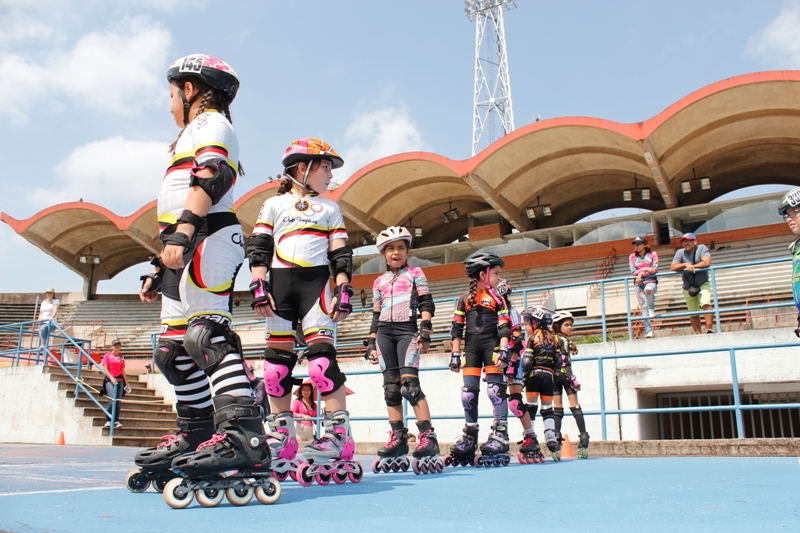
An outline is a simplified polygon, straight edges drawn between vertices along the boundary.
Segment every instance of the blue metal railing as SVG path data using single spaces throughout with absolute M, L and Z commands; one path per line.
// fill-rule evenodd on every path
M 83 381 L 81 377 L 84 365 L 89 369 L 93 366 L 109 379 L 110 377 L 102 366 L 93 360 L 91 356 L 91 342 L 84 339 L 75 339 L 70 336 L 55 322 L 51 321 L 50 325 L 52 329 L 43 342 L 36 328 L 40 325 L 38 321 L 28 321 L 19 323 L 0 325 L 0 336 L 10 336 L 16 338 L 16 347 L 0 350 L 0 359 L 10 359 L 13 367 L 20 366 L 20 363 L 52 365 L 58 366 L 75 384 L 75 400 L 79 399 L 81 391 L 100 408 L 102 413 L 112 420 L 116 420 L 116 413 L 118 408 L 117 389 L 115 386 L 111 399 L 112 405 L 111 413 L 107 410 Z M 65 363 L 64 359 L 69 349 L 77 353 L 77 363 Z M 114 424 L 110 425 L 110 436 L 114 435 Z M 52 352 L 56 350 L 60 351 L 60 357 L 56 357 Z

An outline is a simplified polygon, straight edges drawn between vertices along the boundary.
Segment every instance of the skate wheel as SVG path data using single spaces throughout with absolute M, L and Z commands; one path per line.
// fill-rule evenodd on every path
M 257 500 L 262 504 L 269 505 L 276 503 L 280 498 L 282 494 L 282 488 L 279 481 L 273 477 L 268 478 L 268 484 L 261 484 L 256 487 L 254 493 Z
M 560 453 L 556 452 L 551 452 L 551 455 L 553 459 L 555 462 L 559 462 L 561 460 L 560 455 Z
M 420 462 L 416 459 L 414 459 L 411 463 L 411 467 L 414 474 L 419 475 L 423 473 L 421 467 Z
M 336 485 L 337 483 L 338 485 L 343 484 L 347 481 L 348 477 L 347 473 L 342 471 L 333 472 L 332 479 Z
M 377 474 L 382 471 L 381 458 L 377 458 L 375 459 L 374 459 L 371 466 L 373 474 Z
M 403 462 L 400 465 L 400 470 L 403 472 L 407 472 L 410 466 L 410 464 L 407 458 L 404 458 Z
M 451 456 L 447 455 L 448 456 L 445 456 L 443 460 L 444 464 L 444 466 L 450 466 L 452 465 L 452 461 Z
M 194 492 L 183 485 L 183 478 L 174 478 L 166 484 L 163 494 L 165 501 L 171 508 L 178 509 L 182 509 L 188 507 L 191 503 L 194 497 Z
M 318 484 L 322 486 L 325 486 L 329 484 L 331 480 L 332 476 L 331 474 L 323 473 L 318 473 L 320 474 L 316 474 L 315 479 Z
M 508 455 L 501 457 L 501 465 L 504 466 L 508 466 L 510 463 L 510 458 Z
M 294 481 L 297 481 L 297 475 L 295 471 L 291 470 L 288 473 L 289 477 Z
M 273 471 L 273 476 L 276 480 L 280 482 L 284 482 L 288 476 L 288 472 L 281 472 Z
M 195 497 L 198 503 L 204 507 L 210 508 L 211 507 L 215 507 L 221 503 L 225 494 L 223 490 L 211 488 L 195 489 Z
M 248 486 L 244 486 L 240 487 L 233 487 L 226 489 L 225 494 L 230 503 L 235 506 L 243 506 L 248 504 L 252 500 L 254 493 L 253 487 Z
M 349 479 L 352 483 L 359 483 L 363 478 L 364 471 L 360 463 L 354 461 L 354 471 L 347 474 Z
M 142 473 L 141 469 L 137 468 L 129 472 L 126 477 L 126 486 L 131 492 L 138 493 L 145 492 L 149 487 L 151 482 L 146 477 L 146 475 Z
M 297 481 L 301 486 L 308 487 L 312 485 L 314 480 L 313 476 L 309 475 L 308 470 L 310 469 L 310 465 L 307 463 L 303 463 L 298 470 L 296 476 Z
M 171 478 L 169 479 L 162 478 L 158 478 L 152 482 L 152 487 L 159 492 L 163 493 L 164 490 L 166 485 Z
M 437 473 L 442 473 L 444 470 L 444 465 L 441 461 L 437 461 L 436 466 Z
M 479 468 L 485 466 L 484 458 L 480 455 L 476 455 L 474 459 L 473 460 L 473 464 L 474 466 Z
M 526 458 L 524 454 L 520 452 L 517 456 L 518 462 L 521 464 L 526 464 L 527 462 Z

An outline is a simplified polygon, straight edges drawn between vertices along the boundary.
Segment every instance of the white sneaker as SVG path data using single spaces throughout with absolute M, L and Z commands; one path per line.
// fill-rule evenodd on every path
M 115 429 L 118 428 L 122 427 L 123 425 L 120 421 L 116 421 L 114 425 Z
M 648 312 L 648 316 L 651 318 L 655 317 L 655 313 L 653 309 L 649 309 Z
M 111 426 L 111 425 L 110 421 L 107 421 L 104 425 L 103 427 L 106 428 L 110 428 Z
M 646 333 L 645 338 L 653 338 L 653 332 L 651 331 Z

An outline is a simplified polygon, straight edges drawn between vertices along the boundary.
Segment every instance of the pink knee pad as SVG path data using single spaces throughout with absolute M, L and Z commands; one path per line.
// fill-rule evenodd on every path
M 268 395 L 275 397 L 282 397 L 288 394 L 287 388 L 291 386 L 290 370 L 287 366 L 280 363 L 265 361 L 264 368 L 264 379 L 265 389 Z
M 332 361 L 324 357 L 319 357 L 309 362 L 309 377 L 322 394 L 323 394 L 333 391 L 334 387 L 333 381 L 326 376 Z
M 523 417 L 526 412 L 525 405 L 522 399 L 521 394 L 509 394 L 508 407 L 509 411 L 515 416 L 519 418 Z

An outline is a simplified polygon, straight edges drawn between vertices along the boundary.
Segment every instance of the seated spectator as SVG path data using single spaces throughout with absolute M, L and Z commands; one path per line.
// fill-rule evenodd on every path
M 292 411 L 293 415 L 296 420 L 296 435 L 299 440 L 312 440 L 314 437 L 314 425 L 310 417 L 317 416 L 317 407 L 315 399 L 316 393 L 313 384 L 309 382 L 304 382 L 295 392 L 296 399 L 292 402 Z
M 711 267 L 711 257 L 708 248 L 702 244 L 697 244 L 696 236 L 692 233 L 686 233 L 681 239 L 683 249 L 677 251 L 671 265 L 671 271 L 682 271 L 684 297 L 689 311 L 708 310 L 712 309 L 712 297 L 708 271 L 697 272 L 697 270 Z M 714 333 L 713 313 L 704 314 L 706 333 Z M 691 325 L 696 334 L 702 333 L 700 316 L 696 315 L 690 318 Z
M 649 248 L 647 238 L 641 236 L 635 238 L 632 242 L 634 249 L 629 258 L 631 273 L 635 278 L 634 284 L 636 296 L 640 309 L 646 333 L 645 338 L 653 338 L 653 330 L 650 318 L 655 317 L 655 296 L 658 285 L 657 275 L 658 269 L 658 255 Z

